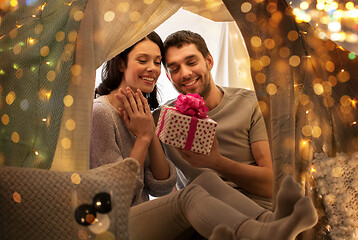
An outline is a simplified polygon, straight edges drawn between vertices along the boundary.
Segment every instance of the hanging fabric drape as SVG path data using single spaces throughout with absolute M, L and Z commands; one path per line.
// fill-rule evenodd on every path
M 322 239 L 330 229 L 326 229 L 327 221 L 323 206 L 311 173 L 313 171 L 312 162 L 315 154 L 320 153 L 325 156 L 332 157 L 341 152 L 351 154 L 358 151 L 358 130 L 357 125 L 358 115 L 356 104 L 358 97 L 358 59 L 350 57 L 350 52 L 340 47 L 331 41 L 319 39 L 313 28 L 308 23 L 297 23 L 291 9 L 284 0 L 260 1 L 242 1 L 224 0 L 224 2 L 243 34 L 251 60 L 251 72 L 258 99 L 263 112 L 268 132 L 272 152 L 275 181 L 275 196 L 283 176 L 287 174 L 295 174 L 297 179 L 305 188 L 306 194 L 314 199 L 320 214 L 320 222 L 313 230 L 302 235 L 302 239 Z
M 67 94 L 71 96 L 75 99 L 70 107 L 65 108 L 62 120 L 61 129 L 58 140 L 53 164 L 51 169 L 68 170 L 84 170 L 89 168 L 89 142 L 91 125 L 91 112 L 94 95 L 95 77 L 95 70 L 104 62 L 110 59 L 148 34 L 178 10 L 183 3 L 180 1 L 167 1 L 163 0 L 145 1 L 134 1 L 130 3 L 127 1 L 105 0 L 88 0 L 79 29 L 76 50 L 75 66 L 80 66 L 81 71 L 76 75 L 72 75 L 72 77 Z M 68 122 L 75 122 L 75 130 L 68 129 Z M 68 142 L 69 139 L 72 147 L 68 148 L 62 141 Z
M 182 3 L 181 1 L 144 1 L 134 2 L 130 4 L 126 1 L 65 0 L 43 1 L 31 1 L 31 6 L 24 5 L 15 11 L 6 15 L 2 19 L 0 33 L 1 58 L 0 63 L 0 81 L 1 102 L 0 113 L 2 117 L 0 139 L 0 157 L 5 165 L 27 167 L 62 170 L 85 170 L 89 168 L 89 141 L 91 112 L 94 89 L 95 70 L 105 61 L 111 58 L 146 35 L 178 10 Z
M 48 169 L 52 163 L 64 109 L 72 100 L 66 95 L 71 74 L 71 70 L 74 60 L 74 52 L 77 32 L 80 22 L 75 13 L 82 12 L 87 1 L 79 0 L 71 3 L 64 1 L 37 1 L 34 6 L 24 5 L 14 12 L 9 13 L 2 19 L 0 31 L 0 44 L 1 48 L 0 55 L 0 91 L 1 95 L 0 112 L 2 123 L 0 134 L 0 153 L 5 165 L 24 167 L 32 167 Z

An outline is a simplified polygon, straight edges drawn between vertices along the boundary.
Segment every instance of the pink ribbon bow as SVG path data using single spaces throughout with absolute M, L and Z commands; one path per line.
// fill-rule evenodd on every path
M 196 94 L 191 94 L 183 95 L 185 94 L 180 94 L 175 102 L 175 109 L 181 113 L 188 116 L 191 116 L 199 118 L 206 118 L 207 116 L 207 112 L 210 110 L 205 106 L 205 102 L 203 99 L 199 94 L 195 93 Z

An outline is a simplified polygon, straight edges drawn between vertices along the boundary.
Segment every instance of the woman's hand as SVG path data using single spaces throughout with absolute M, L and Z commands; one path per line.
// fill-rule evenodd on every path
M 150 142 L 153 138 L 154 132 L 155 127 L 154 122 L 147 100 L 139 89 L 134 93 L 129 87 L 126 90 L 120 89 L 120 94 L 115 95 L 118 100 L 123 104 L 123 108 L 118 108 L 117 112 L 118 112 L 127 127 L 131 133 L 137 137 Z

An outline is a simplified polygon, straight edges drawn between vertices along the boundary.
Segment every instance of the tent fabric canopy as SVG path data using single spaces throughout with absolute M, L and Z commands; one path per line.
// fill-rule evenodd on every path
M 228 21 L 234 19 L 244 38 L 251 61 L 251 73 L 256 93 L 266 122 L 273 159 L 276 192 L 284 175 L 292 173 L 305 188 L 307 194 L 317 199 L 316 207 L 324 212 L 321 202 L 316 195 L 314 182 L 310 173 L 315 152 L 332 158 L 338 153 L 350 154 L 358 151 L 358 114 L 356 106 L 358 98 L 358 59 L 349 59 L 349 52 L 329 40 L 319 39 L 310 25 L 306 23 L 297 23 L 290 8 L 284 0 L 210 1 L 203 3 L 196 1 L 162 0 L 126 1 L 104 0 L 73 1 L 63 0 L 42 1 L 33 6 L 25 6 L 14 12 L 3 17 L 0 28 L 0 89 L 1 145 L 0 160 L 6 165 L 47 168 L 54 170 L 85 170 L 89 168 L 89 147 L 91 110 L 93 101 L 96 68 L 155 29 L 181 7 L 217 21 Z M 27 21 L 19 24 L 18 20 L 30 15 L 31 11 L 35 12 L 36 20 L 41 22 L 45 31 L 35 33 L 38 25 Z M 324 235 L 325 220 L 323 215 L 321 222 L 317 227 L 315 235 Z M 35 74 L 27 74 L 33 65 L 41 69 Z M 31 43 L 30 34 L 36 35 L 41 41 Z M 30 102 L 23 101 L 20 94 L 28 94 Z M 53 61 L 53 69 L 45 67 L 47 63 Z M 44 55 L 54 57 L 46 62 Z M 50 91 L 50 95 L 46 94 L 43 89 Z M 47 115 L 42 115 L 45 108 Z

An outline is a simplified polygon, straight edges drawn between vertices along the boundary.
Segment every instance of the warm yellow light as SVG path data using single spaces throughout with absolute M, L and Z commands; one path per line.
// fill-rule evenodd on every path
M 41 100 L 49 100 L 51 96 L 51 91 L 49 91 L 45 89 L 41 89 L 40 91 L 39 89 L 38 95 Z
M 15 101 L 16 97 L 16 96 L 15 92 L 11 91 L 12 92 L 9 92 L 5 99 L 6 103 L 9 105 L 10 105 Z
M 11 135 L 11 139 L 14 143 L 18 143 L 20 139 L 20 137 L 18 133 L 17 132 L 13 132 Z
M 34 152 L 37 157 L 39 155 L 38 151 L 36 151 Z
M 246 2 L 242 4 L 241 7 L 241 11 L 245 13 L 247 13 L 251 11 L 252 7 L 251 3 L 247 2 Z
M 250 41 L 252 46 L 255 47 L 260 47 L 262 43 L 261 38 L 257 36 L 253 36 L 255 37 L 252 37 Z
M 330 10 L 336 10 L 338 7 L 338 3 L 336 2 L 332 2 L 330 5 Z
M 80 184 L 81 180 L 81 178 L 79 174 L 75 173 L 73 173 L 71 177 L 71 182 L 75 184 Z
M 351 10 L 354 8 L 354 3 L 352 2 L 347 2 L 345 5 L 346 9 Z
M 289 64 L 294 67 L 298 67 L 296 66 L 300 65 L 301 61 L 300 57 L 296 55 L 294 55 L 290 57 L 289 60 Z
M 72 144 L 70 139 L 68 138 L 64 138 L 61 140 L 61 144 L 64 149 L 70 149 L 71 148 L 71 144 Z
M 127 12 L 128 11 L 130 6 L 129 3 L 125 2 L 123 2 L 118 5 L 118 10 L 123 13 L 123 12 Z
M 8 125 L 8 124 L 10 121 L 10 119 L 8 115 L 6 114 L 5 114 L 1 117 L 1 121 L 4 125 Z
M 77 11 L 76 11 L 73 17 L 75 21 L 79 21 L 83 19 L 84 14 L 83 11 L 79 11 L 81 10 Z
M 27 42 L 29 45 L 33 45 L 35 43 L 35 39 L 29 38 L 28 38 Z
M 16 0 L 10 0 L 10 3 L 11 7 L 16 7 L 18 5 L 18 1 Z
M 329 4 L 325 4 L 324 6 L 324 10 L 327 12 L 328 12 L 332 9 L 330 9 L 330 5 Z
M 306 14 L 303 19 L 305 22 L 310 22 L 312 20 L 310 16 Z
M 46 4 L 46 1 L 43 5 L 39 6 L 39 10 L 43 11 Z
M 104 15 L 104 19 L 106 22 L 110 22 L 114 20 L 115 16 L 115 13 L 112 11 L 107 11 Z
M 317 171 L 313 165 L 311 168 L 311 173 L 313 173 L 317 172 Z
M 316 95 L 320 95 L 323 94 L 324 90 L 323 86 L 321 85 L 323 84 L 316 83 L 318 84 L 314 84 L 314 91 Z
M 323 10 L 325 6 L 325 4 L 321 2 L 319 2 L 319 4 L 318 2 L 316 6 L 317 10 Z
M 277 86 L 275 84 L 271 83 L 267 85 L 266 90 L 269 95 L 271 95 L 271 96 L 276 94 L 277 92 Z
M 307 2 L 301 2 L 300 7 L 302 10 L 307 10 L 309 7 L 309 3 Z
M 316 138 L 319 138 L 321 136 L 322 132 L 321 128 L 318 126 L 314 126 L 312 130 L 312 136 Z
M 353 9 L 348 12 L 348 16 L 352 18 L 358 18 L 358 9 Z
M 72 0 L 70 3 L 63 3 L 66 5 L 71 6 L 73 2 Z
M 132 22 L 136 22 L 140 19 L 141 15 L 141 13 L 137 11 L 133 11 L 130 15 L 129 17 Z
M 343 18 L 343 11 L 340 10 L 336 10 L 333 14 L 333 18 L 334 18 L 338 20 Z
M 66 95 L 63 100 L 64 103 L 66 107 L 70 107 L 73 103 L 73 97 L 70 95 Z
M 50 50 L 51 49 L 47 46 L 43 46 L 40 50 L 40 52 L 41 56 L 45 57 L 46 56 L 49 54 Z

